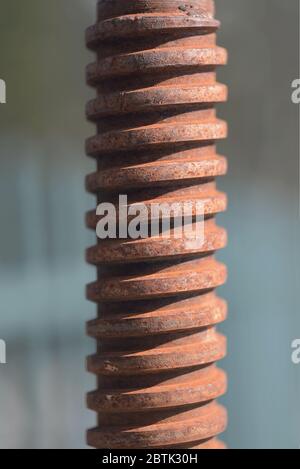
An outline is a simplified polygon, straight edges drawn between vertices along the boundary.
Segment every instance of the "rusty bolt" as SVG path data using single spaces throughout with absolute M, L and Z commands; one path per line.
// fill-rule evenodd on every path
M 216 82 L 216 67 L 227 62 L 226 50 L 216 46 L 216 32 L 220 23 L 214 19 L 214 3 L 210 0 L 100 0 L 98 4 L 97 23 L 86 31 L 87 46 L 97 54 L 97 61 L 87 67 L 87 83 L 97 89 L 97 97 L 87 104 L 87 118 L 97 124 L 97 135 L 87 140 L 87 154 L 97 160 L 97 171 L 86 178 L 87 189 L 97 197 L 97 201 L 109 201 L 117 206 L 119 194 L 128 194 L 128 206 L 136 203 L 202 201 L 205 215 L 205 237 L 201 248 L 192 247 L 185 239 L 165 239 L 156 235 L 145 239 L 113 239 L 101 240 L 87 251 L 87 260 L 98 268 L 98 280 L 87 287 L 87 297 L 98 305 L 98 317 L 87 324 L 87 331 L 97 342 L 97 353 L 88 358 L 88 370 L 98 377 L 98 388 L 87 396 L 88 408 L 98 413 L 98 427 L 88 431 L 88 444 L 96 448 L 182 448 L 221 449 L 226 446 L 216 437 L 226 428 L 226 410 L 215 400 L 226 392 L 226 374 L 215 365 L 226 355 L 226 339 L 216 331 L 216 325 L 225 320 L 227 312 L 226 303 L 216 295 L 215 289 L 226 281 L 226 268 L 214 258 L 214 252 L 226 246 L 226 232 L 215 223 L 216 214 L 226 209 L 226 196 L 216 189 L 215 178 L 226 174 L 226 159 L 216 153 L 216 141 L 226 137 L 226 123 L 216 118 L 214 105 L 227 99 L 227 87 Z M 95 230 L 98 218 L 94 211 L 87 213 L 87 225 Z

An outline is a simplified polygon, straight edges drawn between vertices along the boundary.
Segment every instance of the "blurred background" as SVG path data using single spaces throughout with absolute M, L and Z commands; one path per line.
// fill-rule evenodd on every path
M 84 139 L 95 132 L 85 121 L 84 112 L 85 103 L 94 93 L 85 86 L 85 65 L 93 59 L 84 46 L 84 29 L 95 21 L 95 0 L 0 0 L 0 77 L 7 83 L 7 105 L 0 105 L 0 222 L 1 232 L 0 255 L 0 337 L 7 342 L 7 365 L 0 365 L 0 448 L 85 448 L 85 429 L 96 424 L 94 415 L 85 409 L 85 392 L 94 388 L 94 378 L 85 372 L 85 356 L 93 351 L 94 343 L 85 336 L 85 322 L 96 314 L 94 306 L 85 301 L 85 284 L 95 278 L 95 271 L 84 263 L 84 249 L 94 243 L 94 235 L 84 228 L 84 212 L 94 206 L 94 199 L 84 193 L 84 176 L 94 170 L 94 163 L 84 155 Z M 219 72 L 219 80 L 230 86 L 230 102 L 219 108 L 219 113 L 230 125 L 230 138 L 219 145 L 220 152 L 228 156 L 230 167 L 228 176 L 219 181 L 219 186 L 229 194 L 230 208 L 218 221 L 229 229 L 230 245 L 218 256 L 229 266 L 230 280 L 220 293 L 230 302 L 230 317 L 222 329 L 229 339 L 229 354 L 223 365 L 229 374 L 230 386 L 224 401 L 229 410 L 230 422 L 225 438 L 231 448 L 300 448 L 300 367 L 291 363 L 291 341 L 300 337 L 300 255 L 299 244 L 300 224 L 299 205 L 298 106 L 291 103 L 291 82 L 299 76 L 299 0 L 217 0 L 217 17 L 223 22 L 218 42 L 229 49 L 230 65 Z

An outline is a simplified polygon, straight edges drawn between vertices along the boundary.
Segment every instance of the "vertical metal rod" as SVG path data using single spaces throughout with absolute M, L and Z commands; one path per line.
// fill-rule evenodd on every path
M 226 339 L 216 331 L 216 325 L 226 319 L 226 303 L 216 295 L 215 289 L 226 281 L 226 267 L 215 259 L 214 252 L 226 246 L 226 232 L 215 223 L 216 214 L 226 209 L 226 196 L 217 190 L 215 178 L 226 173 L 226 159 L 216 153 L 216 141 L 226 137 L 226 124 L 216 118 L 215 104 L 227 100 L 227 88 L 216 81 L 216 67 L 227 62 L 226 50 L 216 46 L 216 32 L 220 24 L 214 17 L 214 3 L 210 0 L 103 0 L 98 2 L 98 16 L 96 24 L 87 30 L 87 46 L 97 53 L 97 61 L 87 67 L 87 80 L 97 91 L 97 97 L 87 104 L 87 118 L 97 124 L 97 135 L 87 140 L 87 154 L 97 160 L 97 171 L 87 176 L 86 187 L 97 196 L 97 202 L 111 202 L 119 211 L 118 200 L 120 194 L 128 195 L 128 207 L 143 203 L 149 209 L 153 203 L 201 203 L 205 214 L 203 243 L 196 246 L 185 237 L 150 236 L 144 239 L 113 239 L 101 240 L 87 251 L 87 260 L 98 268 L 98 280 L 87 287 L 87 297 L 98 304 L 98 318 L 87 323 L 88 334 L 97 340 L 97 354 L 88 358 L 88 370 L 98 376 L 98 389 L 87 396 L 88 407 L 98 413 L 98 427 L 88 431 L 88 444 L 96 448 L 186 448 L 217 449 L 226 447 L 217 437 L 226 428 L 226 410 L 215 401 L 226 392 L 226 374 L 215 365 L 226 355 Z M 87 214 L 87 225 L 94 230 L 99 219 L 94 211 Z

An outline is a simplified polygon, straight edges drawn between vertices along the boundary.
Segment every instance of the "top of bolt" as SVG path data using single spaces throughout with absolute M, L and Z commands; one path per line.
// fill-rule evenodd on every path
M 187 1 L 181 0 L 98 0 L 98 22 L 106 19 L 125 15 L 145 13 L 149 14 L 158 13 L 169 13 L 181 15 L 188 15 L 195 16 L 204 14 L 212 16 L 214 15 L 214 0 L 191 0 Z
M 101 0 L 98 3 L 98 16 L 97 23 L 87 29 L 86 34 L 86 42 L 88 47 L 93 50 L 96 49 L 101 41 L 111 40 L 116 38 L 145 36 L 173 31 L 201 31 L 202 34 L 208 34 L 217 30 L 220 24 L 214 17 L 214 2 L 211 0 L 191 0 L 187 2 L 179 0 Z

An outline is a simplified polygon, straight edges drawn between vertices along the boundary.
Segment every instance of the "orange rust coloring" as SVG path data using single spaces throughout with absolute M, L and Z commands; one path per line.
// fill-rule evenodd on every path
M 97 353 L 88 358 L 88 370 L 97 376 L 97 389 L 87 396 L 88 407 L 98 414 L 98 427 L 88 431 L 88 445 L 101 449 L 178 448 L 222 449 L 226 446 L 217 438 L 226 428 L 227 421 L 226 410 L 215 400 L 226 392 L 226 374 L 215 365 L 226 355 L 226 339 L 216 331 L 216 326 L 226 319 L 227 304 L 216 295 L 215 289 L 226 281 L 226 267 L 215 259 L 214 252 L 226 246 L 226 231 L 216 225 L 215 216 L 226 209 L 226 196 L 217 190 L 215 178 L 226 174 L 227 166 L 226 159 L 216 153 L 216 141 L 226 137 L 227 125 L 216 117 L 215 104 L 226 101 L 228 92 L 225 86 L 216 82 L 216 67 L 227 63 L 226 51 L 216 45 L 216 32 L 220 24 L 214 17 L 214 3 L 210 0 L 100 0 L 98 4 L 97 23 L 86 31 L 87 46 L 96 53 L 97 61 L 87 67 L 87 82 L 97 90 L 97 97 L 87 104 L 87 118 L 98 125 L 96 135 L 86 141 L 87 153 L 97 160 L 97 171 L 86 177 L 87 190 L 97 196 L 97 201 L 105 200 L 117 205 L 119 194 L 128 194 L 128 205 L 142 202 L 146 204 L 179 201 L 203 201 L 205 216 L 203 245 L 197 249 L 184 239 L 152 237 L 145 239 L 115 239 L 101 240 L 87 251 L 87 261 L 97 266 L 98 280 L 87 287 L 87 297 L 98 305 L 98 317 L 87 324 L 88 334 L 97 341 Z M 98 219 L 95 211 L 87 213 L 87 225 L 94 230 Z

